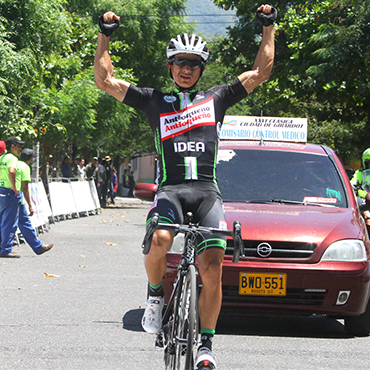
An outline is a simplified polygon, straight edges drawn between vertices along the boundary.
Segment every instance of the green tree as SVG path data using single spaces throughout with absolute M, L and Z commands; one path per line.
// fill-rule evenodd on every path
M 0 0 L 0 133 L 2 138 L 11 134 L 20 135 L 30 145 L 40 141 L 44 159 L 55 150 L 96 155 L 96 151 L 112 155 L 128 155 L 135 151 L 141 151 L 153 148 L 150 129 L 143 117 L 96 88 L 94 83 L 93 64 L 98 33 L 97 24 L 97 15 L 111 9 L 122 16 L 122 25 L 112 37 L 111 49 L 116 75 L 130 82 L 161 88 L 166 82 L 165 56 L 164 51 L 169 38 L 183 29 L 183 19 L 177 16 L 184 12 L 184 5 L 177 0 L 137 1 L 130 0 L 121 2 L 103 0 L 94 2 L 86 0 Z
M 367 2 L 347 0 L 317 2 L 312 0 L 304 1 L 280 1 L 275 3 L 279 13 L 276 31 L 276 60 L 271 78 L 252 94 L 246 103 L 253 105 L 252 112 L 257 115 L 262 108 L 268 115 L 295 116 L 303 116 L 309 118 L 309 141 L 326 144 L 334 148 L 344 161 L 353 158 L 357 158 L 364 148 L 369 146 L 369 84 L 367 75 L 369 71 L 369 26 L 368 22 L 370 15 Z M 252 66 L 251 56 L 255 55 L 259 42 L 260 26 L 255 19 L 255 3 L 251 1 L 216 0 L 216 4 L 222 7 L 236 7 L 239 20 L 236 26 L 229 30 L 229 37 L 224 39 L 218 46 L 222 61 L 239 72 L 247 66 Z

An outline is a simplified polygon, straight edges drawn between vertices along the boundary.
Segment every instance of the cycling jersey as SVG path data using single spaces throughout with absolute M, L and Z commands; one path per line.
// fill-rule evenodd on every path
M 170 184 L 178 184 L 188 180 L 198 180 L 216 183 L 216 162 L 219 134 L 226 110 L 248 95 L 239 79 L 235 79 L 230 85 L 220 85 L 205 91 L 198 91 L 194 90 L 187 93 L 183 93 L 176 90 L 168 94 L 149 88 L 140 88 L 130 85 L 123 103 L 140 110 L 146 114 L 155 138 L 156 149 L 159 156 L 159 186 Z

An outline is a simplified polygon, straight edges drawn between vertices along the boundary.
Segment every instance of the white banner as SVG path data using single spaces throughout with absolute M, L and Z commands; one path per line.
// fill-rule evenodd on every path
M 305 118 L 264 117 L 249 116 L 225 116 L 220 135 L 220 139 L 239 140 L 258 140 L 262 139 L 268 141 L 291 142 L 307 142 L 307 119 Z
M 89 181 L 71 181 L 71 187 L 75 205 L 78 213 L 86 213 L 87 217 L 89 215 L 88 211 L 94 211 L 96 208 L 91 191 L 90 184 L 89 186 Z
M 95 209 L 97 210 L 101 208 L 100 205 L 99 197 L 97 191 L 96 186 L 94 180 L 89 180 L 88 183 L 89 181 L 90 192 L 91 192 L 93 203 L 94 201 Z
M 69 180 L 65 180 L 61 182 L 58 180 L 52 180 L 49 184 L 49 189 L 50 201 L 53 214 L 54 217 L 64 216 L 75 214 L 77 213 L 77 211 L 71 187 Z
M 36 182 L 30 182 L 29 187 L 30 195 L 34 211 L 34 215 L 30 217 L 30 220 L 35 229 L 36 228 L 49 223 L 49 217 L 52 217 L 52 212 L 49 204 L 44 186 L 41 179 Z M 28 206 L 26 202 L 25 204 L 28 211 Z
M 59 216 L 65 217 L 75 215 L 78 217 L 80 213 L 84 213 L 88 216 L 90 211 L 93 212 L 97 212 L 100 208 L 98 196 L 96 190 L 94 180 L 89 181 L 85 180 L 72 181 L 69 179 L 52 179 L 49 183 L 49 191 L 51 207 L 53 216 L 59 218 Z

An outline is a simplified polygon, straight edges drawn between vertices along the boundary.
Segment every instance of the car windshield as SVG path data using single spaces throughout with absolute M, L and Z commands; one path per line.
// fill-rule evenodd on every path
M 324 206 L 346 207 L 347 205 L 345 193 L 339 175 L 330 159 L 326 156 L 306 153 L 298 153 L 290 151 L 285 151 L 242 149 L 231 150 L 220 149 L 218 157 L 217 175 L 219 187 L 225 202 L 254 202 L 259 203 L 272 202 L 292 204 L 318 204 Z

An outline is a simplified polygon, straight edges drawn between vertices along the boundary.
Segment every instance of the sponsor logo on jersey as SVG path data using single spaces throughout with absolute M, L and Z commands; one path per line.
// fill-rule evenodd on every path
M 168 209 L 168 216 L 171 217 L 172 220 L 175 220 L 175 213 L 173 209 L 169 208 Z
M 178 99 L 174 96 L 170 95 L 168 95 L 164 96 L 164 98 L 165 102 L 170 103 L 174 102 Z
M 198 127 L 215 125 L 215 120 L 214 101 L 212 96 L 204 102 L 187 107 L 183 110 L 176 112 L 164 113 L 160 115 L 160 128 L 162 141 L 178 135 Z
M 153 209 L 157 207 L 157 205 L 158 201 L 156 199 L 152 204 L 149 210 L 149 212 Z
M 219 220 L 219 229 L 223 230 L 227 230 L 227 222 L 224 220 Z
M 175 142 L 174 145 L 174 152 L 178 153 L 179 152 L 205 152 L 205 143 L 201 142 L 196 142 L 193 141 L 189 142 Z

